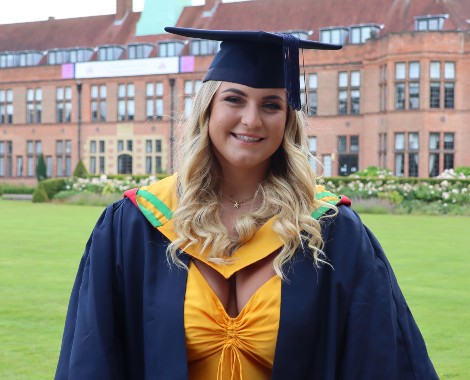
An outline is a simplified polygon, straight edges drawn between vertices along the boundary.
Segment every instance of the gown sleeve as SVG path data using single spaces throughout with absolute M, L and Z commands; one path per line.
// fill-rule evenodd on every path
M 342 207 L 340 212 L 346 221 L 337 226 L 332 243 L 348 248 L 344 252 L 350 252 L 353 259 L 345 259 L 348 268 L 338 261 L 335 276 L 342 276 L 348 281 L 341 283 L 345 287 L 349 287 L 350 291 L 346 291 L 349 307 L 345 315 L 345 327 L 340 359 L 340 379 L 422 380 L 433 380 L 438 378 L 429 356 L 422 336 L 400 289 L 393 271 L 378 241 L 368 228 L 364 226 L 357 215 L 348 208 Z M 353 234 L 357 237 L 347 240 L 345 236 Z
M 76 379 L 86 380 L 101 379 L 126 379 L 123 342 L 122 323 L 118 316 L 124 314 L 118 311 L 122 306 L 122 277 L 120 271 L 120 266 L 115 247 L 119 239 L 117 222 L 114 214 L 120 203 L 118 202 L 105 210 L 99 219 L 86 245 L 85 251 L 81 260 L 70 298 L 58 364 L 55 376 L 55 380 Z

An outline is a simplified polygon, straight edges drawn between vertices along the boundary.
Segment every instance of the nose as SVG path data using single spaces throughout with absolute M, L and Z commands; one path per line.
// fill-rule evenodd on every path
M 249 104 L 249 102 L 243 110 L 243 113 L 241 121 L 243 125 L 244 125 L 250 128 L 255 128 L 260 126 L 262 122 L 259 108 L 254 104 Z

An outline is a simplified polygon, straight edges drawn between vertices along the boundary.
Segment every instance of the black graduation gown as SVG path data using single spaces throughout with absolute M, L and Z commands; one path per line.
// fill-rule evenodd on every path
M 288 280 L 282 283 L 280 322 L 272 375 L 272 379 L 361 380 L 432 380 L 438 378 L 427 353 L 424 341 L 407 305 L 391 268 L 378 242 L 349 207 L 339 205 L 339 214 L 333 218 L 323 220 L 324 249 L 332 266 L 324 265 L 318 269 L 313 266 L 311 255 L 299 248 L 286 271 Z M 55 379 L 90 379 L 187 379 L 187 372 L 183 311 L 187 272 L 167 263 L 165 252 L 168 242 L 167 238 L 151 225 L 135 205 L 126 198 L 106 208 L 96 225 L 87 244 L 73 288 L 67 314 L 61 350 Z M 189 257 L 183 253 L 183 259 L 188 263 Z

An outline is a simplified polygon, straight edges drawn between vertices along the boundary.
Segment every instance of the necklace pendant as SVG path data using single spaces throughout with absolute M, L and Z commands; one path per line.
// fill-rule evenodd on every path
M 234 201 L 236 202 L 233 202 L 233 207 L 237 209 L 239 208 L 240 204 L 238 201 Z

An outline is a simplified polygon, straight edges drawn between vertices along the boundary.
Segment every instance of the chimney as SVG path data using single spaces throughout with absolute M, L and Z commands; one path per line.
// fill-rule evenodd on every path
M 218 6 L 221 1 L 219 0 L 205 0 L 205 4 L 204 4 L 202 17 L 212 17 L 216 10 Z
M 127 16 L 128 14 L 132 12 L 132 0 L 116 0 L 116 12 L 115 21 L 120 22 L 118 21 L 123 21 Z

